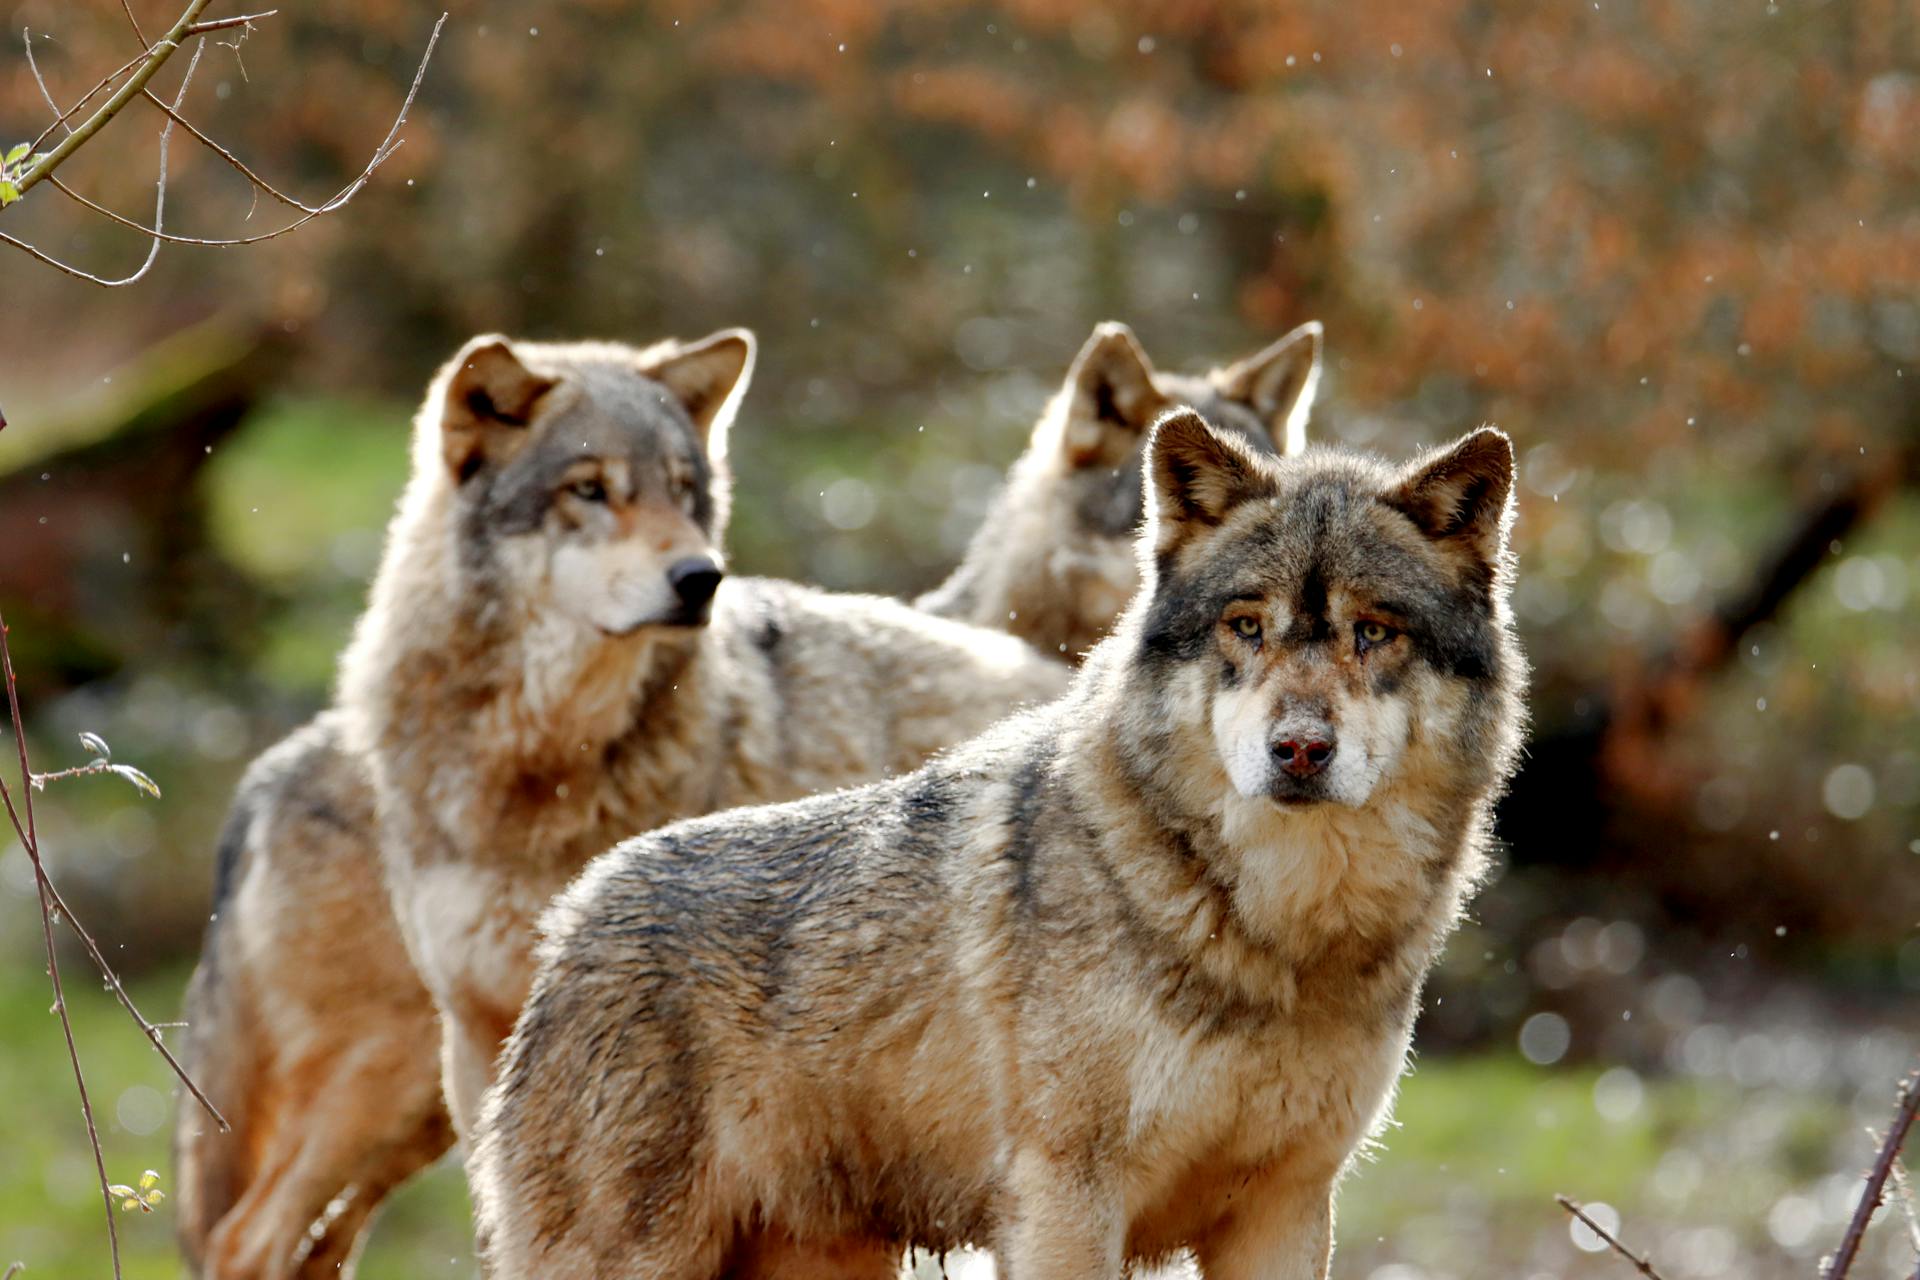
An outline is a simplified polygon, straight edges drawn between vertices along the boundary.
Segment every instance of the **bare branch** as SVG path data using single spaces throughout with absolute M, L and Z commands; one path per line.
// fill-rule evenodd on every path
M 131 8 L 130 0 L 121 0 L 121 6 L 137 40 L 144 46 L 148 43 L 139 23 Z
M 170 143 L 174 123 L 170 115 L 160 134 L 159 155 L 154 226 L 147 232 L 151 237 L 147 256 L 139 268 L 127 276 L 115 279 L 97 276 L 55 258 L 41 250 L 5 233 L 0 233 L 0 241 L 25 250 L 32 256 L 66 273 L 104 287 L 123 287 L 135 283 L 146 275 L 156 260 L 160 246 L 166 239 L 163 229 Z M 204 49 L 204 44 L 196 46 L 178 90 L 174 105 L 176 110 L 185 97 Z M 98 211 L 117 220 L 124 220 L 102 207 L 93 205 Z M 75 195 L 56 180 L 58 190 Z
M 35 152 L 57 128 L 65 127 L 70 119 L 77 114 L 100 93 L 141 63 L 147 55 L 143 53 L 128 60 L 100 80 L 71 107 L 57 116 L 30 145 Z M 72 129 L 68 127 L 67 132 L 71 133 Z
M 42 919 L 43 942 L 50 980 L 86 1127 L 95 1161 L 107 1224 L 114 1280 L 121 1280 L 121 1268 L 113 1203 L 103 1152 L 65 998 L 53 934 L 51 886 L 41 860 L 34 817 L 30 768 L 15 675 L 6 641 L 7 628 L 0 617 L 0 670 L 4 671 L 11 722 L 16 742 L 21 780 L 21 806 L 24 810 L 24 824 L 4 781 L 0 778 L 0 795 L 34 869 Z
M 194 140 L 198 141 L 239 172 L 260 192 L 286 206 L 306 214 L 319 214 L 325 206 L 309 206 L 282 192 L 260 176 L 229 150 L 200 130 L 150 90 L 142 91 L 150 103 L 184 129 Z
M 44 263 L 73 276 L 104 287 L 122 287 L 140 280 L 151 266 L 161 243 L 176 243 L 199 247 L 229 248 L 255 244 L 283 236 L 349 203 L 404 141 L 398 137 L 417 98 L 427 68 L 448 17 L 444 12 L 434 26 L 411 84 L 389 130 L 359 175 L 324 203 L 311 207 L 273 188 L 231 153 L 186 121 L 178 110 L 204 45 L 198 46 L 174 103 L 169 104 L 146 90 L 141 91 L 165 114 L 168 123 L 162 135 L 161 187 L 154 224 L 149 226 L 123 216 L 75 191 L 57 178 L 52 180 L 56 190 L 93 212 L 150 238 L 149 258 L 136 273 L 117 279 L 102 278 L 58 259 L 36 247 L 0 231 L 0 242 L 19 248 Z M 256 189 L 301 212 L 301 216 L 274 230 L 244 237 L 220 238 L 185 237 L 164 232 L 163 221 L 166 143 L 176 123 L 246 176 Z
M 1652 1280 L 1663 1280 L 1659 1272 L 1654 1269 L 1646 1257 L 1634 1254 L 1619 1240 L 1587 1214 L 1581 1206 L 1563 1194 L 1556 1194 L 1555 1199 L 1560 1206 L 1586 1226 L 1615 1252 L 1630 1262 L 1644 1276 Z
M 56 115 L 56 126 L 63 127 L 69 134 L 73 131 L 65 122 L 65 118 L 53 97 L 39 69 L 33 52 L 30 29 L 23 29 L 23 42 L 26 59 L 43 99 L 49 110 Z
M 210 32 L 238 27 L 246 27 L 258 20 L 277 15 L 278 9 L 251 14 L 197 22 L 188 26 L 183 34 L 187 36 L 199 36 Z
M 1867 1227 L 1882 1202 L 1887 1181 L 1920 1105 L 1920 1071 L 1915 1071 L 1901 1083 L 1894 1117 L 1866 1179 L 1860 1200 L 1829 1266 L 1823 1273 L 1824 1280 L 1840 1280 L 1848 1274 L 1857 1255 Z
M 56 147 L 27 169 L 15 184 L 21 196 L 54 172 L 137 95 L 179 48 L 186 30 L 212 0 L 188 0 L 187 6 L 168 33 L 152 46 L 129 78 L 84 122 L 67 135 Z
M 3 1275 L 0 1275 L 0 1280 L 13 1280 L 21 1272 L 25 1269 L 25 1263 L 17 1261 L 8 1266 Z

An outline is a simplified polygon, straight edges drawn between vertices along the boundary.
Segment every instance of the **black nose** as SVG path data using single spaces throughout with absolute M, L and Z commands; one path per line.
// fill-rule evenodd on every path
M 679 599 L 684 613 L 693 617 L 703 617 L 724 575 L 720 567 L 710 556 L 695 556 L 676 561 L 666 571 L 669 582 Z
M 1295 777 L 1309 777 L 1322 772 L 1332 760 L 1336 751 L 1336 739 L 1330 730 L 1321 734 L 1312 736 L 1290 737 L 1274 742 L 1272 750 L 1283 771 Z

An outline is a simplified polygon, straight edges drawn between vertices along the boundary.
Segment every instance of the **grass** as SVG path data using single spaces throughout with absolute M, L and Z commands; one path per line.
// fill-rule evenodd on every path
M 1422 1061 L 1406 1080 L 1384 1149 L 1351 1176 L 1340 1200 L 1341 1276 L 1531 1275 L 1520 1260 L 1545 1257 L 1575 1271 L 1588 1259 L 1571 1248 L 1564 1220 L 1550 1198 L 1557 1191 L 1614 1205 L 1644 1242 L 1668 1241 L 1673 1229 L 1712 1226 L 1746 1249 L 1764 1250 L 1766 1213 L 1779 1197 L 1830 1171 L 1829 1145 L 1850 1124 L 1846 1108 L 1834 1098 L 1744 1090 L 1728 1082 L 1649 1078 L 1638 1106 L 1607 1119 L 1595 1105 L 1598 1067 L 1540 1068 L 1505 1053 Z M 0 1262 L 25 1261 L 31 1277 L 106 1273 L 102 1213 L 59 1032 L 39 965 L 15 960 L 0 976 L 0 1090 L 7 1100 L 0 1140 Z M 167 1146 L 174 1113 L 169 1074 L 89 974 L 68 969 L 74 1019 L 114 1181 L 132 1182 L 150 1167 L 173 1189 Z M 472 1274 L 466 1199 L 458 1168 L 449 1161 L 409 1187 L 388 1206 L 360 1270 L 366 1280 Z M 177 1276 L 170 1199 L 154 1214 L 120 1214 L 126 1275 L 133 1280 Z M 133 983 L 134 995 L 151 1017 L 163 1019 L 177 1011 L 185 974 L 178 969 Z M 1695 1173 L 1689 1185 L 1670 1176 L 1676 1152 L 1689 1153 Z M 31 905 L 14 897 L 7 914 L 30 921 Z M 1513 1260 L 1511 1268 L 1492 1268 L 1493 1257 Z

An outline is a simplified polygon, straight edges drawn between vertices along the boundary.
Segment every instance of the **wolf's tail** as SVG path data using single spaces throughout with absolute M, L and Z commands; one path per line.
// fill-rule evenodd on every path
M 226 917 L 243 870 L 251 814 L 245 804 L 237 804 L 229 816 L 219 841 L 211 919 L 185 1001 L 186 1032 L 179 1058 L 196 1085 L 221 1111 L 231 1128 L 226 1131 L 185 1088 L 178 1090 L 173 1147 L 173 1185 L 179 1243 L 191 1275 L 202 1275 L 210 1236 L 246 1190 L 241 1155 L 249 1146 L 244 1109 L 244 1082 L 253 1071 L 251 1038 L 244 1033 L 249 1021 L 237 959 L 229 954 L 235 931 Z

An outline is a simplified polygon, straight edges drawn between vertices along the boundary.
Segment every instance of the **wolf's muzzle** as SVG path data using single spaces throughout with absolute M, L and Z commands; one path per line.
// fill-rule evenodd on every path
M 677 561 L 666 569 L 667 578 L 679 601 L 679 612 L 673 620 L 682 625 L 704 625 L 710 615 L 712 599 L 724 575 L 723 571 L 713 558 L 706 556 L 694 556 Z

